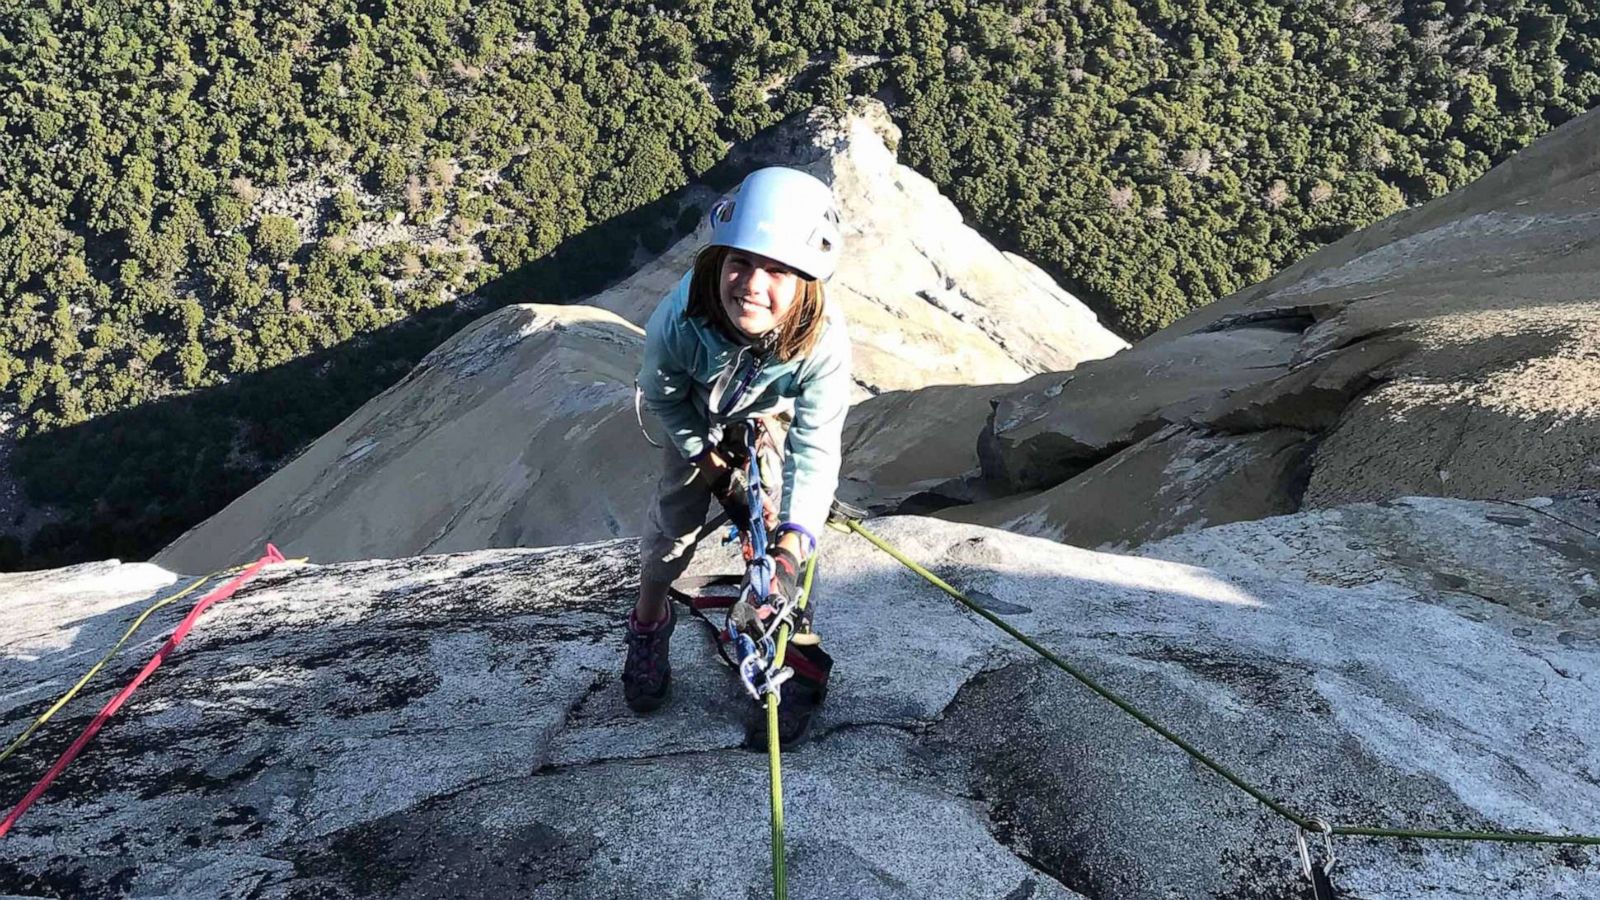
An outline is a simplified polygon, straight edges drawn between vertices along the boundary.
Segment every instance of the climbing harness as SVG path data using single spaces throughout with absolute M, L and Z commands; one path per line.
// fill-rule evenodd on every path
M 201 614 L 212 605 L 231 596 L 265 566 L 286 561 L 276 547 L 269 543 L 263 556 L 248 566 L 222 573 L 238 572 L 231 580 L 202 597 L 178 625 L 167 640 L 137 675 L 103 707 L 79 736 L 17 805 L 0 823 L 0 838 L 4 838 L 22 816 L 81 752 L 110 718 L 188 634 Z M 60 700 L 7 748 L 1 759 L 13 753 L 23 742 L 80 690 L 118 650 L 151 613 L 195 589 L 215 576 L 207 576 L 184 590 L 153 605 L 141 614 L 113 648 Z
M 859 535 L 967 608 L 1020 642 L 1250 796 L 1297 827 L 1296 842 L 1304 874 L 1311 884 L 1312 900 L 1332 900 L 1336 897 L 1331 874 L 1337 861 L 1332 842 L 1333 836 L 1400 838 L 1435 840 L 1600 846 L 1600 836 L 1524 833 L 1393 829 L 1331 824 L 1323 819 L 1302 815 L 1257 789 L 1119 696 L 928 571 L 862 525 L 860 516 L 838 515 L 829 519 L 830 528 Z M 1311 849 L 1312 836 L 1320 838 L 1321 860 L 1315 859 Z

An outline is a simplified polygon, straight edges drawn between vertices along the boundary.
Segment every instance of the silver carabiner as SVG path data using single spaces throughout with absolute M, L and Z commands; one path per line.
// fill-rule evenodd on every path
M 1321 871 L 1324 877 L 1330 874 L 1338 860 L 1334 852 L 1332 840 L 1333 828 L 1326 820 L 1314 817 L 1308 820 L 1313 827 L 1309 830 L 1303 827 L 1297 828 L 1296 839 L 1304 873 L 1307 878 L 1315 880 L 1313 873 L 1315 868 L 1307 836 L 1312 833 L 1319 834 L 1322 839 L 1323 856 L 1325 860 L 1321 865 Z
M 779 688 L 794 675 L 794 669 L 785 665 L 774 674 L 769 670 L 765 681 L 760 690 L 761 694 L 780 694 Z

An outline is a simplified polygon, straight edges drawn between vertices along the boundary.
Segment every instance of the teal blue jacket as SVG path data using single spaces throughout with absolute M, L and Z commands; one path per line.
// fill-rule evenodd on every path
M 687 459 L 697 458 L 719 439 L 724 423 L 787 411 L 793 415 L 786 446 L 780 519 L 819 537 L 834 497 L 841 463 L 841 437 L 851 394 L 850 345 L 843 317 L 833 302 L 826 305 L 824 330 L 810 355 L 787 362 L 769 361 L 756 371 L 758 349 L 732 341 L 714 325 L 686 315 L 691 272 L 663 299 L 647 323 L 645 347 L 638 383 L 644 404 L 659 419 L 676 449 Z M 754 377 L 742 392 L 738 388 L 754 371 Z

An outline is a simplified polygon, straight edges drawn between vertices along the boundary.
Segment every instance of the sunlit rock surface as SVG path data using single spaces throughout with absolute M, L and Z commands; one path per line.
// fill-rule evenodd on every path
M 854 353 L 853 374 L 864 392 L 916 389 L 929 385 L 1014 383 L 1039 372 L 1065 371 L 1085 360 L 1109 356 L 1127 345 L 1099 324 L 1092 312 L 1031 262 L 997 249 L 969 225 L 929 179 L 896 162 L 892 148 L 900 135 L 881 103 L 863 102 L 838 124 L 820 112 L 763 136 L 736 152 L 746 168 L 777 164 L 804 169 L 833 186 L 843 220 L 846 248 L 838 273 L 826 284 L 830 297 L 841 303 L 849 322 Z M 591 301 L 642 326 L 664 292 L 672 288 L 709 238 L 709 224 L 702 222 L 698 229 L 634 275 Z M 707 190 L 700 199 L 708 207 L 715 194 Z
M 739 749 L 752 711 L 697 623 L 683 617 L 673 644 L 674 697 L 658 714 L 636 717 L 620 701 L 621 620 L 637 589 L 633 542 L 623 540 L 543 550 L 504 550 L 336 565 L 276 567 L 206 615 L 189 638 L 0 846 L 0 894 L 259 898 L 745 896 L 769 895 L 766 756 Z M 989 529 L 910 516 L 868 523 L 905 552 L 1295 809 L 1353 825 L 1600 833 L 1599 628 L 1600 512 L 1591 498 L 1505 502 L 1406 500 L 1241 523 L 1145 545 L 1141 557 L 1111 555 Z M 858 537 L 827 533 L 818 584 L 819 626 L 838 668 L 811 742 L 783 755 L 792 897 L 1300 897 L 1291 827 Z M 44 709 L 152 598 L 187 584 L 151 566 L 99 565 L 0 580 L 0 729 L 12 736 Z M 1352 897 L 1582 899 L 1600 894 L 1600 855 L 1587 849 L 1340 840 L 1337 881 Z M 19 798 L 113 691 L 141 665 L 187 604 L 176 604 L 0 772 L 0 798 Z M 708 551 L 695 571 L 726 569 L 732 557 Z
M 256 555 L 265 541 L 324 562 L 498 547 L 557 545 L 640 533 L 659 463 L 636 423 L 632 391 L 642 345 L 642 326 L 663 295 L 674 287 L 709 234 L 706 226 L 585 305 L 509 307 L 484 316 L 434 351 L 405 380 L 368 403 L 283 469 L 164 550 L 155 561 L 177 571 L 205 573 Z M 802 115 L 735 152 L 748 168 L 777 163 L 802 166 L 833 184 L 845 217 L 849 251 L 827 291 L 849 319 L 857 402 L 888 391 L 882 403 L 867 403 L 852 417 L 841 497 L 877 510 L 898 509 L 904 500 L 978 470 L 975 446 L 995 395 L 1021 379 L 1113 353 L 1125 345 L 1033 265 L 988 245 L 926 179 L 897 164 L 887 144 L 898 137 L 881 104 L 865 104 L 841 121 Z M 902 390 L 939 385 L 930 395 L 906 397 Z
M 327 561 L 412 555 L 501 546 L 547 546 L 635 533 L 655 478 L 655 461 L 635 422 L 632 387 L 644 338 L 637 328 L 609 313 L 589 307 L 527 306 L 507 307 L 478 320 L 424 358 L 406 378 L 359 409 L 276 474 L 163 550 L 154 561 L 179 572 L 203 573 L 257 557 L 266 541 L 274 541 L 288 555 Z
M 980 444 L 985 474 L 999 493 L 1038 493 L 998 507 L 955 513 L 967 519 L 1064 539 L 1117 545 L 1285 511 L 1415 495 L 1501 499 L 1600 488 L 1600 156 L 1600 114 L 1590 113 L 1565 125 L 1463 189 L 1375 224 L 1301 260 L 1275 277 L 1194 313 L 1109 360 L 1087 363 L 1061 376 L 1038 376 L 1002 397 Z M 1195 508 L 1196 477 L 1210 480 L 1213 495 L 1264 466 L 1259 454 L 1238 454 L 1238 465 L 1182 468 L 1119 489 L 1117 528 L 1096 508 L 1061 501 L 1065 495 L 1102 496 L 1106 467 L 1150 454 L 1145 439 L 1172 426 L 1185 432 L 1162 440 L 1196 445 L 1276 444 L 1298 432 L 1300 471 L 1275 471 L 1273 489 Z

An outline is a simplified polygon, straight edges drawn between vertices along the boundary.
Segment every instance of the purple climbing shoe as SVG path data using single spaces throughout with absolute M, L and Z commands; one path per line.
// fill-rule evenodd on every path
M 669 696 L 671 671 L 669 655 L 670 639 L 676 624 L 675 610 L 669 601 L 667 619 L 641 629 L 631 611 L 628 616 L 626 641 L 627 653 L 622 675 L 624 697 L 629 707 L 640 713 L 649 712 L 659 707 Z

